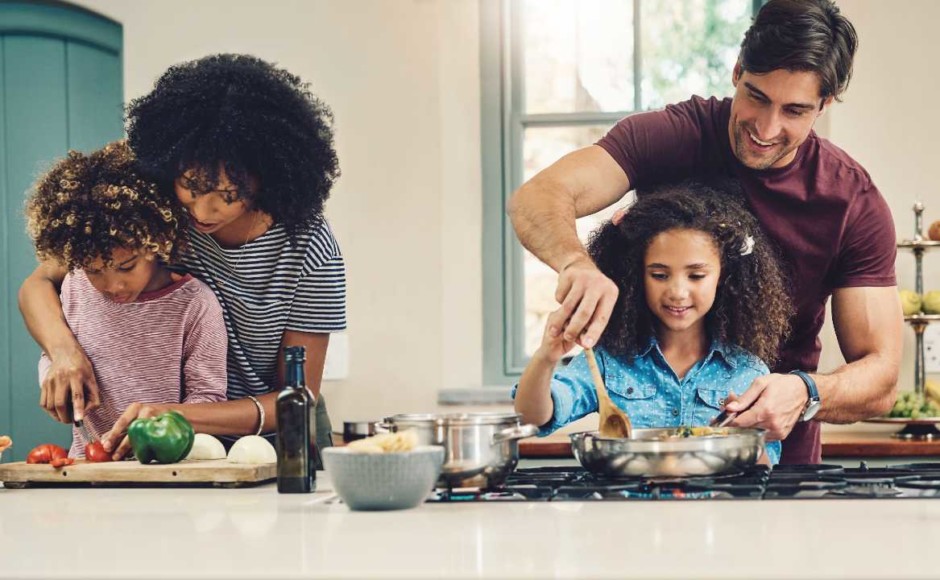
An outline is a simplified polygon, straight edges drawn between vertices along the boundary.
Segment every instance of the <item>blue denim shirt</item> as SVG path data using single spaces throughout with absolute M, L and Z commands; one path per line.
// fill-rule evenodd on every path
M 639 428 L 659 428 L 707 425 L 718 414 L 730 390 L 739 395 L 749 387 L 754 378 L 770 373 L 768 367 L 754 355 L 742 349 L 713 342 L 705 358 L 697 362 L 681 380 L 668 364 L 656 340 L 652 339 L 647 347 L 631 362 L 614 357 L 601 348 L 594 349 L 598 365 L 613 402 L 628 413 L 633 426 Z M 544 436 L 572 422 L 598 410 L 598 402 L 585 355 L 581 352 L 566 367 L 556 370 L 551 383 L 551 394 L 554 406 L 553 416 L 540 430 L 540 436 Z M 775 465 L 779 461 L 781 445 L 779 441 L 767 443 L 766 448 L 771 463 Z M 517 387 L 511 392 L 514 399 Z

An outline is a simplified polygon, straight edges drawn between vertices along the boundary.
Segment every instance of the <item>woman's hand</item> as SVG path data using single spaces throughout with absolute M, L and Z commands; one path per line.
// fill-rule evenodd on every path
M 150 418 L 158 415 L 170 409 L 170 405 L 165 405 L 145 403 L 132 403 L 118 419 L 112 428 L 102 439 L 103 448 L 110 453 L 113 449 L 112 459 L 116 461 L 121 460 L 131 449 L 130 439 L 126 436 L 128 427 L 136 418 Z
M 562 308 L 550 314 L 547 321 L 541 344 L 538 350 L 538 355 L 553 364 L 557 363 L 563 356 L 575 346 L 576 341 L 572 339 L 566 339 L 564 330 L 567 323 L 567 312 Z
M 50 353 L 49 358 L 51 365 L 41 385 L 40 405 L 53 419 L 66 424 L 84 417 L 85 413 L 100 406 L 99 390 L 93 368 L 83 349 L 76 343 L 72 348 Z

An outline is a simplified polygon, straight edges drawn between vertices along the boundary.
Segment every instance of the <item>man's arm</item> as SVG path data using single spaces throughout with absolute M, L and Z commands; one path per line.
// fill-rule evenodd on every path
M 508 211 L 517 235 L 524 247 L 559 273 L 559 281 L 555 297 L 569 321 L 564 331 L 566 340 L 579 340 L 583 346 L 593 346 L 606 325 L 618 294 L 616 285 L 602 274 L 592 262 L 577 235 L 575 219 L 598 211 L 618 201 L 630 188 L 629 180 L 621 167 L 603 148 L 593 145 L 566 155 L 521 186 L 512 196 L 508 205 Z
M 868 287 L 838 289 L 834 292 L 832 303 L 833 323 L 846 364 L 829 375 L 816 375 L 822 406 L 817 416 L 821 420 L 833 423 L 848 423 L 887 413 L 896 399 L 902 346 L 903 317 L 896 286 L 880 288 Z
M 832 308 L 834 326 L 846 364 L 829 374 L 814 374 L 822 405 L 815 418 L 829 423 L 850 423 L 887 413 L 895 401 L 901 353 L 903 319 L 896 287 L 863 287 L 838 289 L 833 293 Z M 730 425 L 738 427 L 758 427 L 767 429 L 767 440 L 784 439 L 799 420 L 808 399 L 805 384 L 795 375 L 773 374 L 757 378 L 741 397 L 727 405 L 729 411 L 743 411 Z

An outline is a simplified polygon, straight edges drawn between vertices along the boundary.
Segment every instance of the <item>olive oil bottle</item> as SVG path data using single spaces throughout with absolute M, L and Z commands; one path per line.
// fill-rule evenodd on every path
M 279 493 L 309 493 L 316 490 L 316 429 L 315 420 L 316 402 L 306 385 L 304 368 L 305 358 L 305 350 L 303 346 L 285 347 L 286 384 L 278 396 L 276 403 L 277 427 L 277 485 Z

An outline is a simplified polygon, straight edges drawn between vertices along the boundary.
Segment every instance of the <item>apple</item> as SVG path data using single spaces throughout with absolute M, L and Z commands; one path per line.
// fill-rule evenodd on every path
M 928 314 L 940 314 L 940 290 L 934 290 L 928 292 L 924 295 L 922 303 L 924 312 Z
M 906 316 L 914 315 L 920 312 L 921 304 L 921 296 L 915 292 L 908 290 L 900 290 L 899 294 L 901 301 L 903 314 Z

